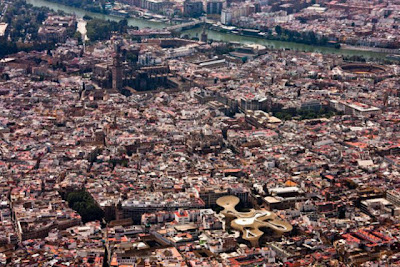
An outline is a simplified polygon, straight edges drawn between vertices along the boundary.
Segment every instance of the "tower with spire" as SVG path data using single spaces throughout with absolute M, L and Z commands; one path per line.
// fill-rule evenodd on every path
M 121 45 L 119 41 L 116 41 L 114 45 L 113 65 L 112 70 L 112 89 L 115 90 L 121 90 L 123 85 L 122 78 L 122 72 L 121 53 Z
M 206 32 L 205 25 L 205 21 L 203 24 L 203 30 L 201 34 L 200 41 L 203 42 L 207 43 L 208 39 L 208 36 Z

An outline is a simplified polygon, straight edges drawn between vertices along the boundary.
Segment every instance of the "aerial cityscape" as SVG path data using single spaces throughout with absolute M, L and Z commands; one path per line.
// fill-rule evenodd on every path
M 31 267 L 172 267 L 277 266 L 294 267 L 309 266 L 362 267 L 400 266 L 400 0 L 0 0 L 0 266 Z

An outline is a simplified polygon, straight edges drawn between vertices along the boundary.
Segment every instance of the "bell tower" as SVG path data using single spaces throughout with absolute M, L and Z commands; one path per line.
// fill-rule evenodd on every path
M 200 41 L 203 42 L 207 43 L 208 39 L 208 37 L 205 27 L 205 25 L 203 25 L 203 32 L 202 30 Z
M 123 85 L 122 78 L 122 71 L 121 52 L 121 45 L 119 41 L 116 41 L 114 45 L 113 65 L 112 70 L 112 89 L 115 90 L 121 90 Z

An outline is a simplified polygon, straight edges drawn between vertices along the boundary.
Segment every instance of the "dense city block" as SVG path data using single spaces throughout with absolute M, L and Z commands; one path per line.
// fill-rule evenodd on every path
M 127 12 L 123 18 L 109 20 L 31 5 L 22 0 L 0 1 L 0 266 L 74 266 L 78 267 L 197 266 L 400 266 L 400 67 L 398 63 L 400 3 L 393 1 L 228 1 L 217 0 L 176 2 L 157 0 L 129 1 L 51 1 L 98 13 Z M 148 10 L 157 15 L 182 20 L 184 27 L 200 27 L 197 38 L 187 37 L 181 23 L 166 27 L 142 28 L 132 25 L 128 17 L 139 10 Z M 311 52 L 276 48 L 255 41 L 263 38 L 278 39 L 315 45 L 344 44 L 377 49 L 374 54 L 351 53 L 342 46 L 323 51 L 316 49 Z M 234 26 L 236 36 L 246 29 L 266 34 L 239 42 L 210 39 L 211 32 Z

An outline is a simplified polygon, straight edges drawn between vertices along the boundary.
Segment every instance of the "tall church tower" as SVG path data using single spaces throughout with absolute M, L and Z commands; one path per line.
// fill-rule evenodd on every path
M 208 39 L 208 36 L 206 32 L 205 25 L 204 23 L 203 28 L 203 32 L 202 30 L 200 41 L 203 42 L 207 43 Z
M 113 56 L 112 78 L 112 89 L 115 90 L 121 90 L 123 85 L 122 78 L 123 80 L 122 73 L 121 53 L 121 44 L 117 41 L 115 44 L 114 48 L 115 52 Z

